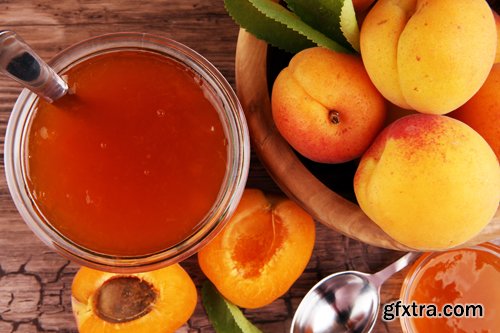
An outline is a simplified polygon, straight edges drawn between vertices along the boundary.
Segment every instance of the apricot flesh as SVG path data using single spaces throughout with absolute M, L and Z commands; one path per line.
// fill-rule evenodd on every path
M 106 333 L 110 332 L 131 333 L 171 333 L 184 324 L 193 313 L 197 300 L 196 288 L 189 276 L 178 264 L 150 272 L 126 275 L 103 272 L 84 267 L 80 269 L 73 280 L 72 289 L 72 307 L 80 333 Z
M 482 137 L 466 124 L 446 116 L 417 114 L 402 118 L 389 125 L 377 138 L 372 146 L 362 157 L 354 178 L 354 190 L 361 209 L 390 236 L 406 246 L 419 250 L 440 250 L 459 245 L 476 235 L 492 218 L 497 210 L 500 199 L 500 166 L 493 151 Z
M 494 61 L 497 41 L 497 36 L 494 18 L 487 2 L 483 0 L 378 0 L 364 20 L 360 33 L 360 45 L 362 58 L 369 76 L 382 95 L 395 104 L 407 109 L 414 109 L 423 113 L 444 114 L 455 109 L 472 97 L 485 80 Z
M 259 190 L 247 189 L 244 193 L 236 212 L 222 232 L 198 253 L 198 258 L 201 269 L 225 298 L 237 305 L 244 308 L 257 308 L 267 305 L 285 293 L 301 274 L 305 268 L 309 260 L 313 249 L 315 237 L 315 227 L 313 218 L 292 201 L 285 199 L 269 199 Z

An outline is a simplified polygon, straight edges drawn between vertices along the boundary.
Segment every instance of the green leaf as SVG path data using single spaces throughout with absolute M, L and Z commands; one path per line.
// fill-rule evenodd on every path
M 202 293 L 202 300 L 209 319 L 217 333 L 262 333 L 262 331 L 260 330 L 249 321 L 245 317 L 239 308 L 227 300 L 220 294 L 212 283 L 207 280 L 203 285 L 201 293 Z
M 225 0 L 225 5 L 226 9 L 232 18 L 243 28 L 258 38 L 261 39 L 274 46 L 289 52 L 295 53 L 307 48 L 315 46 L 313 42 L 303 35 L 286 27 L 286 26 L 266 16 L 259 11 L 247 0 Z
M 353 0 L 345 0 L 342 9 L 340 19 L 340 27 L 342 32 L 344 36 L 350 44 L 356 51 L 360 52 L 360 32 L 356 17 L 356 15 L 352 1 Z
M 350 46 L 359 52 L 359 29 L 353 5 L 352 0 L 317 0 L 313 1 L 307 0 L 286 0 L 289 7 L 306 23 L 317 30 L 323 33 L 330 38 L 345 46 Z
M 240 26 L 257 37 L 264 40 L 270 44 L 277 47 L 290 52 L 295 53 L 301 50 L 318 45 L 342 52 L 348 52 L 348 50 L 339 44 L 302 21 L 299 17 L 282 6 L 270 0 L 225 0 L 225 5 L 228 12 Z

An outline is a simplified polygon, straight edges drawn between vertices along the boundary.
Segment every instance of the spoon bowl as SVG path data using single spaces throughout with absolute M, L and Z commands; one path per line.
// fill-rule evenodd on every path
M 330 275 L 319 282 L 315 285 L 300 304 L 295 316 L 291 333 L 307 332 L 303 327 L 313 327 L 315 333 L 368 332 L 373 326 L 378 315 L 379 296 L 378 291 L 369 279 L 370 275 L 354 271 L 347 271 Z
M 359 333 L 369 333 L 375 325 L 378 314 L 380 302 L 380 288 L 385 280 L 415 260 L 420 255 L 416 253 L 409 253 L 379 272 L 372 275 L 355 271 L 348 271 L 332 274 L 317 283 L 306 295 L 298 307 L 292 322 L 290 333 L 342 333 L 346 332 Z
M 67 84 L 48 64 L 44 62 L 26 42 L 19 36 L 15 32 L 7 30 L 0 30 L 0 71 L 23 86 L 36 94 L 50 103 L 62 97 L 68 93 L 68 88 Z

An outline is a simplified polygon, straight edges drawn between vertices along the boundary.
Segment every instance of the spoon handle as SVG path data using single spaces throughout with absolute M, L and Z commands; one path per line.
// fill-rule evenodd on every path
M 66 82 L 51 68 L 13 31 L 4 30 L 0 32 L 0 71 L 46 100 L 50 103 L 66 94 L 68 90 Z
M 405 255 L 397 260 L 397 261 L 376 273 L 371 276 L 372 281 L 378 288 L 390 277 L 397 272 L 401 270 L 407 266 L 415 261 L 422 253 L 416 252 L 410 252 Z

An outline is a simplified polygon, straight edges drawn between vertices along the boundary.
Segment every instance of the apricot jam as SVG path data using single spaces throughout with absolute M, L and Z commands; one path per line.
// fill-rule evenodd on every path
M 52 104 L 39 101 L 28 129 L 26 144 L 26 180 L 33 202 L 41 216 L 62 235 L 78 245 L 95 252 L 119 256 L 140 256 L 158 252 L 179 243 L 191 234 L 216 201 L 226 171 L 227 141 L 218 113 L 206 95 L 202 82 L 193 71 L 173 60 L 152 52 L 122 50 L 99 55 L 84 61 L 67 70 L 64 74 L 72 93 Z
M 498 288 L 500 279 L 500 248 L 494 244 L 486 243 L 475 247 L 425 255 L 416 262 L 408 274 L 402 293 L 403 303 L 434 304 L 442 315 L 437 317 L 424 316 L 420 318 L 410 317 L 402 318 L 403 327 L 406 332 L 417 333 L 437 332 L 442 333 L 452 332 L 457 333 L 497 333 L 500 326 L 500 292 Z M 459 306 L 454 313 L 450 307 L 445 314 L 444 307 L 447 303 L 452 306 Z M 480 311 L 478 304 L 482 309 L 482 317 Z

